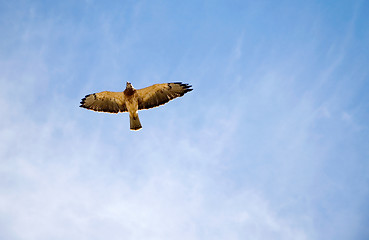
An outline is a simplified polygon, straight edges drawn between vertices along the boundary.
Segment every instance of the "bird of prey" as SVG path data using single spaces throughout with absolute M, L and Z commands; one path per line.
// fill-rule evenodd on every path
M 138 115 L 138 110 L 148 109 L 162 105 L 175 98 L 183 96 L 186 93 L 193 90 L 191 85 L 178 82 L 157 84 L 141 89 L 134 89 L 131 83 L 127 82 L 126 85 L 126 89 L 122 92 L 117 92 L 105 91 L 86 95 L 81 101 L 81 107 L 91 110 L 111 113 L 128 112 L 130 119 L 130 130 L 138 130 L 142 128 Z

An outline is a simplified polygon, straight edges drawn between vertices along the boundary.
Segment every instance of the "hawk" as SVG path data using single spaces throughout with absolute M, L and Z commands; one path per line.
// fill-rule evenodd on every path
M 150 109 L 164 104 L 175 98 L 183 96 L 184 94 L 193 90 L 191 85 L 178 82 L 157 84 L 141 89 L 134 89 L 131 83 L 127 82 L 126 85 L 126 89 L 122 92 L 117 92 L 105 91 L 86 95 L 81 101 L 81 107 L 91 110 L 111 113 L 128 112 L 130 119 L 130 130 L 138 130 L 142 128 L 138 115 L 138 110 Z

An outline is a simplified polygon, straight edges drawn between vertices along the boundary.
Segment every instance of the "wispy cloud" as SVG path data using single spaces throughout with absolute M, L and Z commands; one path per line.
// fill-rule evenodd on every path
M 85 239 L 109 237 L 113 239 L 127 238 L 131 239 L 158 238 L 198 239 L 206 237 L 222 239 L 228 236 L 237 238 L 251 235 L 265 237 L 273 235 L 285 239 L 296 239 L 296 232 L 301 235 L 300 230 L 283 224 L 257 193 L 247 192 L 226 194 L 222 179 L 216 179 L 219 164 L 209 160 L 226 155 L 226 149 L 221 148 L 222 144 L 214 146 L 214 152 L 202 142 L 191 143 L 188 137 L 180 140 L 178 147 L 166 141 L 175 140 L 174 136 L 155 140 L 154 135 L 149 142 L 134 141 L 130 147 L 117 152 L 107 144 L 108 136 L 94 137 L 94 133 L 86 134 L 81 132 L 75 121 L 57 114 L 45 123 L 37 123 L 26 117 L 25 122 L 9 124 L 10 132 L 1 135 L 4 148 L 2 152 L 2 176 L 3 182 L 1 204 L 2 219 L 7 222 L 5 235 L 11 238 L 32 239 L 47 239 L 56 237 Z

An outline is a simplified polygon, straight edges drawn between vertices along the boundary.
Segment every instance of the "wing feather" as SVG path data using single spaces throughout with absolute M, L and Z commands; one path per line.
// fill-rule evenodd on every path
M 142 89 L 137 89 L 138 99 L 138 109 L 147 109 L 159 106 L 166 103 L 175 98 L 183 96 L 186 93 L 193 90 L 189 84 L 185 84 L 180 82 L 175 82 L 171 83 L 156 84 Z
M 122 92 L 118 92 L 102 91 L 104 92 L 95 93 L 87 95 L 81 100 L 81 104 L 80 107 L 96 111 L 108 112 L 111 113 L 126 112 L 127 110 L 124 96 Z

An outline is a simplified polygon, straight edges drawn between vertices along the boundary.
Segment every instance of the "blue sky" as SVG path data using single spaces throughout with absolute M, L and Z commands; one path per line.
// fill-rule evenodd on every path
M 156 1 L 0 1 L 0 142 L 0 239 L 198 239 L 315 239 L 369 239 L 369 209 L 369 5 L 367 1 Z M 193 85 L 193 91 L 158 108 L 138 112 L 144 129 L 137 132 L 130 131 L 128 115 L 96 113 L 78 107 L 81 99 L 87 94 L 106 90 L 122 91 L 129 80 L 136 89 L 158 83 L 182 81 Z

